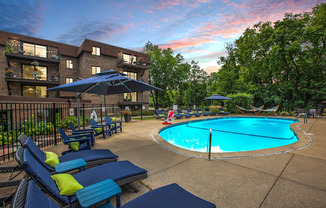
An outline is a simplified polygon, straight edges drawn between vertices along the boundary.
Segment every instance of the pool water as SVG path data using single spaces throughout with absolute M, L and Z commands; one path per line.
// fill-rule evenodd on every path
M 290 124 L 298 121 L 291 119 L 260 117 L 228 117 L 226 118 L 221 118 L 193 121 L 163 128 L 159 133 L 162 138 L 175 146 L 189 150 L 201 152 L 208 152 L 209 134 L 210 129 L 212 129 L 212 152 L 230 152 L 249 151 L 277 147 L 291 144 L 299 140 L 296 135 L 291 129 Z

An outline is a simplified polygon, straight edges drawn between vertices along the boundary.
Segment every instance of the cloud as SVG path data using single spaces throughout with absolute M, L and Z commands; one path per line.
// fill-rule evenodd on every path
M 103 20 L 105 21 L 81 21 L 75 26 L 70 30 L 63 34 L 58 37 L 58 41 L 74 45 L 80 45 L 85 38 L 94 40 L 99 41 L 104 41 L 110 38 L 113 34 L 118 32 L 125 31 L 127 27 L 125 26 L 114 24 L 116 23 L 110 23 L 109 21 Z M 132 23 L 126 26 L 132 27 Z
M 162 10 L 168 8 L 172 8 L 174 6 L 183 5 L 181 6 L 187 7 L 191 7 L 196 8 L 194 7 L 199 7 L 201 3 L 207 3 L 212 2 L 209 0 L 160 0 L 159 3 L 156 8 L 158 10 Z
M 34 0 L 27 1 L 9 0 L 11 1 L 2 1 L 0 9 L 0 30 L 4 30 L 7 31 L 26 35 L 35 36 L 42 26 L 43 20 L 43 13 L 46 9 L 39 0 L 33 1 Z
M 211 66 L 203 67 L 204 70 L 209 74 L 213 72 L 216 72 L 220 70 L 221 66 L 217 65 L 215 66 Z

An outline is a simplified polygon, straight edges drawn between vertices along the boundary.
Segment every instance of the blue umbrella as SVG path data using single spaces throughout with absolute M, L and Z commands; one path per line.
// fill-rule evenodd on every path
M 215 94 L 211 96 L 204 99 L 205 100 L 224 100 L 233 99 L 231 98 L 225 97 L 218 94 Z
M 104 95 L 120 94 L 124 93 L 144 91 L 157 90 L 161 90 L 161 89 L 140 81 L 132 79 L 123 74 L 111 69 L 111 70 L 99 73 L 98 72 L 95 76 L 73 82 L 48 89 L 48 90 L 61 91 L 75 92 L 82 93 L 90 93 Z M 78 111 L 77 109 L 78 117 L 78 128 L 80 128 L 80 113 L 79 109 L 80 103 L 80 95 L 77 95 L 78 101 L 77 105 Z

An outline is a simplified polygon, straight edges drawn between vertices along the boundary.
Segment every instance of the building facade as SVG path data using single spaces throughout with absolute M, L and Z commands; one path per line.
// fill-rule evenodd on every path
M 148 67 L 150 63 L 149 57 L 143 53 L 91 40 L 85 39 L 80 46 L 75 46 L 17 34 L 3 31 L 0 31 L 0 51 L 3 56 L 0 60 L 0 69 L 2 69 L 2 73 L 0 73 L 0 101 L 15 102 L 67 102 L 75 99 L 77 93 L 67 92 L 58 92 L 48 91 L 45 89 L 75 81 L 80 78 L 87 78 L 92 76 L 97 73 L 113 69 L 126 74 L 131 78 L 148 83 Z M 149 92 L 136 92 L 106 96 L 106 103 L 109 104 L 119 105 L 123 110 L 126 105 L 133 109 L 143 105 L 143 110 L 148 110 Z M 104 102 L 102 95 L 90 94 L 85 93 L 81 99 L 85 101 L 97 104 Z

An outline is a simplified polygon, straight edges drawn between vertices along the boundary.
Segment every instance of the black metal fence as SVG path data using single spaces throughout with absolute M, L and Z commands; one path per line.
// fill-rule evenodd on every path
M 45 147 L 57 144 L 63 140 L 58 133 L 57 128 L 62 127 L 70 135 L 69 126 L 69 122 L 73 123 L 76 127 L 78 122 L 77 115 L 77 104 L 73 103 L 0 103 L 0 161 L 4 161 L 14 156 L 16 150 L 19 145 L 17 138 L 23 133 L 29 136 L 32 136 L 33 140 L 41 147 Z M 105 114 L 106 115 L 121 117 L 121 111 L 119 107 L 114 105 L 92 104 L 80 104 L 80 121 L 81 127 L 85 127 L 90 124 L 88 123 L 92 113 L 97 115 L 98 122 L 103 123 Z

